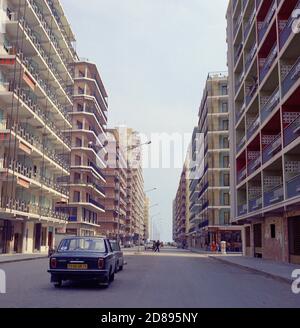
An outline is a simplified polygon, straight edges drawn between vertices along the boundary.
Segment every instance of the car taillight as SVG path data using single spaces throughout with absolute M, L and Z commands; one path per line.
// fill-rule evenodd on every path
M 50 263 L 51 268 L 54 269 L 57 267 L 57 262 L 56 258 L 51 258 Z
M 98 261 L 98 268 L 100 269 L 104 269 L 104 264 L 105 266 L 104 259 L 103 258 L 99 258 Z

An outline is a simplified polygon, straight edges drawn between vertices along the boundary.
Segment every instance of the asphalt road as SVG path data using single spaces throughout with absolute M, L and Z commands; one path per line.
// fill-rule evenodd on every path
M 126 252 L 126 265 L 123 272 L 118 273 L 112 285 L 107 289 L 95 286 L 71 284 L 67 282 L 62 289 L 55 289 L 49 281 L 49 275 L 46 271 L 48 266 L 48 260 L 46 259 L 0 265 L 0 269 L 5 270 L 7 277 L 7 294 L 0 294 L 0 307 L 73 307 L 93 307 L 100 308 L 111 307 L 126 308 L 135 307 L 140 308 L 171 307 L 180 308 L 191 307 L 195 308 L 208 307 L 300 307 L 300 295 L 292 294 L 291 287 L 287 284 L 225 264 L 218 262 L 203 255 L 174 250 L 166 250 L 159 254 L 137 255 L 131 252 Z

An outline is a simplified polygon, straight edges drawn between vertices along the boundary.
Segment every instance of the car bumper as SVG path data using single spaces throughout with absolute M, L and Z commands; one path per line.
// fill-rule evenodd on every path
M 52 269 L 47 271 L 51 274 L 51 282 L 57 282 L 62 280 L 87 281 L 93 280 L 95 281 L 106 282 L 109 278 L 109 274 L 108 270 L 90 270 L 86 271 L 72 270 L 58 270 Z

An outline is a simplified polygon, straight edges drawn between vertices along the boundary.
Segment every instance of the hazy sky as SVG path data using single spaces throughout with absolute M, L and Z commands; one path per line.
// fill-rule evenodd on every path
M 225 17 L 228 0 L 68 0 L 62 0 L 65 11 L 75 33 L 77 41 L 77 50 L 80 57 L 85 57 L 97 64 L 109 96 L 109 127 L 124 124 L 146 134 L 157 133 L 190 133 L 197 122 L 198 109 L 201 101 L 203 89 L 208 72 L 226 70 L 226 24 Z M 163 240 L 171 240 L 172 214 L 172 201 L 175 196 L 181 171 L 177 169 L 145 169 L 145 189 L 157 187 L 157 191 L 150 193 L 152 204 L 159 203 L 159 207 L 153 207 L 151 214 L 162 213 L 156 218 L 161 220 L 161 236 Z

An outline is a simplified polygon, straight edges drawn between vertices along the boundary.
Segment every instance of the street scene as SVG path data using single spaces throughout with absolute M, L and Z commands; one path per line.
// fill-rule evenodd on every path
M 300 2 L 296 0 L 163 0 L 0 0 L 0 308 L 204 308 L 300 308 Z
M 44 259 L 4 264 L 0 266 L 7 272 L 7 294 L 0 297 L 0 307 L 38 307 L 115 308 L 181 308 L 224 307 L 300 307 L 300 295 L 292 295 L 290 284 L 228 264 L 223 263 L 211 258 L 206 254 L 199 254 L 173 248 L 166 248 L 155 254 L 151 251 L 146 252 L 136 249 L 124 252 L 126 263 L 124 270 L 116 275 L 114 281 L 108 289 L 87 283 L 80 284 L 67 282 L 61 289 L 55 289 L 49 282 L 49 278 L 46 273 L 48 266 L 48 259 Z

